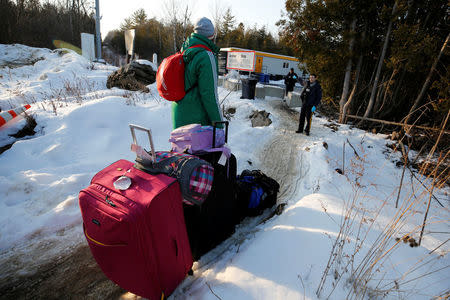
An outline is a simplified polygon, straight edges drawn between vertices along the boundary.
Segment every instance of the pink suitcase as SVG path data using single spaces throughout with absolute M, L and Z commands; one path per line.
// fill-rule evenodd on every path
M 82 214 L 84 232 L 92 253 L 98 264 L 107 277 L 123 288 L 137 295 L 153 300 L 165 298 L 170 295 L 191 269 L 193 262 L 185 225 L 180 188 L 176 179 L 162 174 L 152 175 L 134 168 L 133 163 L 125 160 L 119 160 L 102 170 L 94 176 L 89 187 L 82 190 L 79 195 L 79 203 Z M 127 189 L 118 190 L 114 184 L 123 175 L 130 179 L 131 184 Z

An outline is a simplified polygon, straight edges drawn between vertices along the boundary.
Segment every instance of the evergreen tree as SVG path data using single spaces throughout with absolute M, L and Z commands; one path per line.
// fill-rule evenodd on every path
M 448 94 L 443 91 L 448 90 L 448 72 L 446 66 L 448 59 L 448 50 L 440 51 L 449 31 L 447 23 L 447 0 L 344 0 L 340 1 L 328 0 L 287 0 L 285 4 L 286 8 L 286 17 L 279 22 L 281 30 L 281 40 L 289 44 L 300 61 L 306 63 L 307 71 L 317 73 L 324 89 L 325 98 L 337 108 L 340 108 L 341 116 L 345 116 L 345 113 L 356 114 L 399 121 L 406 117 L 410 108 L 414 108 L 416 100 L 419 111 L 416 116 L 421 115 L 421 121 L 439 123 L 444 115 L 442 107 L 448 107 Z
M 15 1 L 9 0 L 0 0 L 0 43 L 20 43 L 32 46 L 39 47 L 54 48 L 53 40 L 62 40 L 78 47 L 81 46 L 80 32 L 95 33 L 95 24 L 93 10 L 86 10 L 86 0 L 79 0 L 62 3 L 58 2 L 53 3 L 48 1 L 28 0 Z
M 134 12 L 131 17 L 132 21 L 135 26 L 144 25 L 147 21 L 147 15 L 144 10 L 144 9 L 141 8 Z
M 230 47 L 231 33 L 234 28 L 235 18 L 234 16 L 233 16 L 230 8 L 226 8 L 228 9 L 224 13 L 222 22 L 220 23 L 219 32 L 220 33 L 219 37 L 223 40 L 226 47 Z

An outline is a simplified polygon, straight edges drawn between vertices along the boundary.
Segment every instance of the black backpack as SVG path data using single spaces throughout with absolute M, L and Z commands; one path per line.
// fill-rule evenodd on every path
M 276 204 L 277 196 L 280 186 L 278 182 L 272 178 L 266 175 L 260 170 L 244 170 L 237 178 L 238 201 L 241 218 L 248 216 L 255 216 L 261 214 L 266 208 L 270 208 Z

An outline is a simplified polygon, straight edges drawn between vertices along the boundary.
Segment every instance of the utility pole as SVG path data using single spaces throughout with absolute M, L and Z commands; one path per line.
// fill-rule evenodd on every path
M 100 26 L 100 19 L 99 4 L 99 0 L 97 0 L 95 1 L 96 7 L 96 30 L 96 40 L 97 56 L 97 61 L 99 61 L 102 59 L 101 56 L 101 45 Z

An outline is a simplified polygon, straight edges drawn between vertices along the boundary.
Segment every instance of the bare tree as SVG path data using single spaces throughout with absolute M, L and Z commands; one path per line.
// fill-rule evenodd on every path
M 192 12 L 189 8 L 189 5 L 187 4 L 186 3 L 185 8 L 183 11 L 182 20 L 182 33 L 183 41 L 187 36 L 187 28 L 188 26 L 191 22 L 191 18 Z
M 340 110 L 340 118 L 339 122 L 343 122 L 344 121 L 343 112 L 344 107 L 347 100 L 349 90 L 351 73 L 352 67 L 353 62 L 352 61 L 353 49 L 355 41 L 356 18 L 354 18 L 350 27 L 350 29 L 352 36 L 349 43 L 349 54 L 350 56 L 347 63 L 345 74 L 343 89 L 341 97 L 339 104 Z
M 442 54 L 445 50 L 449 41 L 450 34 L 448 34 L 444 43 L 438 55 L 434 61 L 429 73 L 421 90 L 414 102 L 414 103 L 409 112 L 404 122 L 406 124 L 407 124 L 412 114 L 413 114 L 426 91 L 427 90 L 431 80 L 431 78 L 434 72 Z
M 214 25 L 216 32 L 216 33 L 219 31 L 220 25 L 221 20 L 223 16 L 225 10 L 223 6 L 222 5 L 222 1 L 218 0 L 216 0 L 211 4 L 210 2 L 210 10 L 212 14 L 213 18 Z M 214 37 L 214 43 L 216 43 L 217 34 Z
M 179 21 L 178 13 L 179 11 L 179 4 L 177 1 L 173 0 L 169 0 L 169 1 L 164 2 L 164 9 L 165 13 L 168 18 L 169 24 L 172 28 L 173 48 L 173 53 L 177 52 L 176 36 L 177 36 L 176 28 Z
M 348 108 L 350 105 L 355 96 L 356 91 L 358 87 L 359 80 L 361 72 L 363 57 L 363 55 L 361 54 L 358 60 L 358 62 L 356 68 L 356 74 L 354 84 L 351 93 L 343 107 L 342 114 L 342 121 L 340 121 L 346 123 L 346 116 L 348 109 Z
M 165 2 L 164 3 L 164 12 L 168 17 L 168 21 L 169 25 L 172 29 L 173 48 L 173 52 L 177 52 L 181 46 L 177 44 L 178 37 L 182 36 L 181 40 L 185 40 L 187 28 L 191 21 L 190 19 L 192 14 L 191 8 L 191 4 L 187 1 L 182 1 L 170 0 Z M 182 32 L 180 33 L 177 32 L 177 28 L 181 28 Z
M 359 81 L 361 73 L 363 58 L 363 53 L 361 53 L 358 59 L 358 61 L 356 67 L 356 73 L 354 81 L 352 90 L 342 109 L 342 114 L 340 117 L 342 118 L 341 122 L 346 122 L 346 115 L 349 107 L 355 97 L 356 92 L 358 88 Z M 368 25 L 366 20 L 364 27 L 364 29 L 361 35 L 361 42 L 364 43 L 366 37 L 367 29 Z
M 386 53 L 390 37 L 392 30 L 393 18 L 396 13 L 397 9 L 397 1 L 396 1 L 393 7 L 391 16 L 388 27 L 383 46 L 382 51 L 380 55 L 377 67 L 375 78 L 373 84 L 369 101 L 367 108 L 364 114 L 363 118 L 368 118 L 372 110 L 377 92 L 378 83 L 380 76 L 381 71 Z

